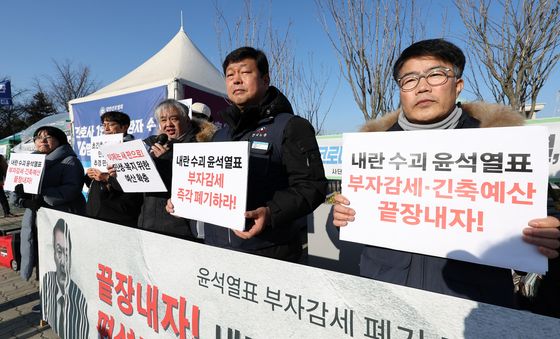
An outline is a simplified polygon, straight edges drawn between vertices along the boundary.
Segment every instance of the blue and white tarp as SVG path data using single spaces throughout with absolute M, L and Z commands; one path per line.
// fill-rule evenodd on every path
M 72 105 L 73 110 L 74 128 L 74 149 L 85 168 L 89 167 L 91 162 L 90 158 L 91 144 L 91 137 L 102 134 L 103 130 L 100 123 L 100 116 L 107 111 L 120 111 L 129 115 L 131 119 L 131 123 L 127 133 L 134 135 L 136 139 L 142 139 L 157 133 L 158 125 L 153 113 L 156 106 L 163 100 L 167 98 L 167 86 L 159 87 L 145 90 L 77 104 Z

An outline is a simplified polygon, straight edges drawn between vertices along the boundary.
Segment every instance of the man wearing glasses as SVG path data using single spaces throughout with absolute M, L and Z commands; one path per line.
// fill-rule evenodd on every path
M 456 102 L 464 86 L 464 81 L 461 77 L 465 64 L 465 55 L 456 45 L 442 39 L 433 39 L 416 42 L 404 50 L 394 65 L 393 75 L 400 89 L 401 108 L 381 119 L 368 122 L 361 130 L 366 132 L 385 131 L 401 131 L 476 128 L 524 125 L 524 119 L 520 114 L 509 107 L 480 103 L 461 104 Z M 363 276 L 386 282 L 508 307 L 514 307 L 513 278 L 510 270 L 448 259 L 370 246 L 365 246 L 360 263 L 360 272 Z M 559 220 L 553 216 L 541 219 L 531 220 L 523 231 L 523 240 L 536 246 L 541 253 L 549 258 L 557 258 L 558 254 L 560 232 L 557 228 L 560 224 Z M 351 204 L 343 195 L 337 195 L 333 215 L 335 227 L 343 227 L 354 220 L 355 211 L 347 205 Z
M 136 227 L 142 201 L 142 194 L 138 193 L 127 193 L 123 192 L 115 177 L 110 177 L 108 171 L 103 172 L 96 168 L 91 168 L 87 169 L 85 177 L 85 184 L 89 187 L 87 204 L 86 205 L 86 215 L 89 217 L 132 227 Z M 124 142 L 134 140 L 134 136 L 127 133 L 130 123 L 130 118 L 126 113 L 115 111 L 110 111 L 104 113 L 100 118 L 104 134 L 113 134 L 122 133 Z

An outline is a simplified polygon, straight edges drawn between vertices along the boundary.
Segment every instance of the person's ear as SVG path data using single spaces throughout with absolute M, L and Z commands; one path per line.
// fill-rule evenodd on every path
M 267 87 L 270 86 L 270 78 L 269 74 L 265 74 L 263 77 L 263 80 L 265 84 Z
M 456 80 L 456 98 L 458 98 L 460 94 L 464 87 L 464 80 L 461 78 L 460 78 Z

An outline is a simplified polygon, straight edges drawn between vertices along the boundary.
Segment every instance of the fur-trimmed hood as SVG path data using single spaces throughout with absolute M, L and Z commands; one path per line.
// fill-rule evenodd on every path
M 461 104 L 461 109 L 472 117 L 480 121 L 480 128 L 520 126 L 524 125 L 525 120 L 523 116 L 512 108 L 511 107 L 499 104 L 492 104 L 481 102 L 473 102 Z M 360 128 L 360 132 L 373 132 L 386 131 L 397 122 L 398 114 L 402 111 L 399 109 L 388 114 L 379 119 L 372 119 Z
M 212 138 L 217 129 L 217 128 L 214 124 L 202 119 L 193 118 L 191 123 L 198 125 L 198 127 L 199 131 L 197 132 L 195 137 L 197 142 L 206 142 L 211 141 Z

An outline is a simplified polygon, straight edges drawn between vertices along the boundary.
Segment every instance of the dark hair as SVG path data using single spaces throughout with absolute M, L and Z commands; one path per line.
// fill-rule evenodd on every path
M 71 246 L 70 231 L 68 230 L 66 221 L 63 219 L 58 219 L 54 227 L 53 228 L 52 237 L 53 235 L 53 246 L 55 245 L 56 233 L 57 232 L 61 232 L 64 236 L 67 242 L 67 247 L 70 254 L 71 252 Z
M 43 126 L 41 127 L 40 127 L 34 132 L 33 137 L 34 141 L 37 136 L 38 136 L 40 132 L 45 131 L 47 135 L 56 138 L 60 145 L 70 144 L 69 143 L 65 132 L 58 128 L 51 126 Z
M 412 58 L 430 56 L 452 64 L 454 67 L 455 77 L 461 78 L 465 65 L 465 56 L 461 49 L 454 44 L 443 39 L 429 39 L 416 42 L 404 49 L 395 63 L 393 69 L 393 76 L 395 80 L 398 78 L 400 70 L 405 62 Z
M 8 166 L 7 159 L 3 156 L 5 155 L 0 154 L 0 177 L 5 177 Z
M 115 122 L 122 126 L 130 125 L 130 117 L 125 113 L 117 111 L 109 111 L 104 113 L 100 116 L 100 120 L 103 125 L 104 121 Z
M 232 63 L 239 62 L 245 59 L 251 59 L 255 60 L 258 69 L 260 73 L 261 77 L 265 75 L 269 74 L 269 66 L 267 58 L 264 52 L 260 50 L 250 47 L 245 46 L 238 48 L 227 55 L 222 64 L 224 75 L 228 66 Z

